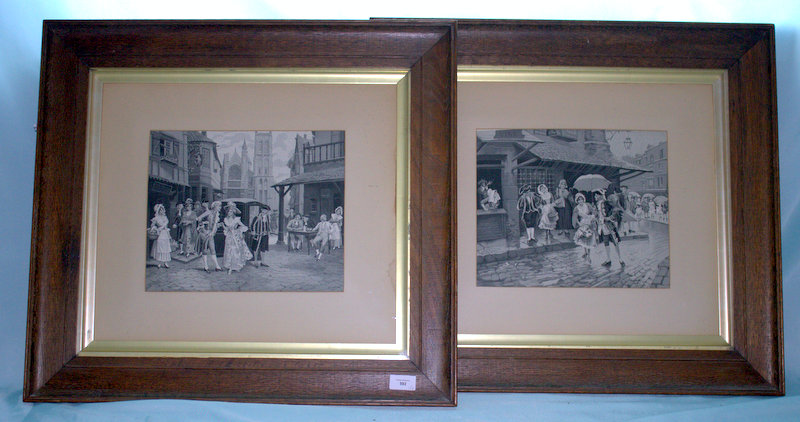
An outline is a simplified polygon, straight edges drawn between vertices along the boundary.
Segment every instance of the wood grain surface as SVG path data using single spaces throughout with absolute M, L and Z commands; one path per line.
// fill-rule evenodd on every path
M 458 20 L 458 65 L 590 66 L 727 69 L 729 81 L 731 194 L 732 214 L 732 263 L 733 335 L 731 351 L 462 348 L 458 350 L 458 391 L 504 391 L 610 393 L 729 394 L 784 395 L 778 160 L 774 30 L 772 25 L 615 22 L 493 21 Z
M 44 23 L 34 200 L 24 401 L 102 401 L 148 398 L 174 398 L 316 404 L 455 405 L 455 300 L 450 263 L 453 251 L 451 219 L 454 205 L 452 181 L 455 61 L 453 21 L 418 22 L 174 21 L 50 21 Z M 411 79 L 411 215 L 410 340 L 408 360 L 228 358 L 77 357 L 79 276 L 89 69 L 94 67 L 163 68 L 241 68 L 286 67 L 407 68 Z M 388 388 L 390 373 L 417 376 L 416 391 L 393 391 Z

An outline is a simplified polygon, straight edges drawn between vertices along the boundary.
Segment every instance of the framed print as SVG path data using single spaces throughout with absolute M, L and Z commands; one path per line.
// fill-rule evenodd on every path
M 222 22 L 45 21 L 38 138 L 24 400 L 29 401 L 104 401 L 149 398 L 167 398 L 321 404 L 455 405 L 455 326 L 451 239 L 454 87 L 453 23 L 448 21 L 404 22 Z
M 773 26 L 767 25 L 501 21 L 458 21 L 458 194 L 459 282 L 458 389 L 468 391 L 781 395 L 784 391 L 782 340 L 779 222 Z

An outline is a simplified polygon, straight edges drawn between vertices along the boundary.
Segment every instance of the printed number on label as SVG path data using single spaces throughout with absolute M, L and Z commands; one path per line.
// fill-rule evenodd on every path
M 390 375 L 389 384 L 389 389 L 393 390 L 416 391 L 416 376 L 410 375 Z

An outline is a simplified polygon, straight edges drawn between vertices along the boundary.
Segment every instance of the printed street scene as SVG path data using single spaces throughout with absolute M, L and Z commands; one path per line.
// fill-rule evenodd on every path
M 146 282 L 146 291 L 344 291 L 344 131 L 152 131 L 150 137 L 151 150 L 149 159 Z
M 551 129 L 477 130 L 477 285 L 501 287 L 575 287 L 668 288 L 670 284 L 669 249 L 669 213 L 667 163 L 667 133 L 661 131 L 582 130 Z

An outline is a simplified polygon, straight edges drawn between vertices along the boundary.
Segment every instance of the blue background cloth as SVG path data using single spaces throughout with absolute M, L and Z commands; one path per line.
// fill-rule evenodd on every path
M 519 420 L 622 420 L 655 421 L 693 420 L 700 421 L 800 420 L 800 248 L 800 166 L 795 165 L 800 157 L 800 3 L 796 0 L 772 0 L 753 2 L 742 0 L 673 0 L 666 2 L 611 0 L 568 0 L 553 2 L 463 1 L 451 4 L 417 0 L 351 3 L 343 0 L 326 2 L 235 0 L 220 1 L 188 0 L 60 0 L 6 0 L 0 3 L 0 180 L 0 234 L 0 420 L 163 421 L 189 420 L 264 421 L 268 420 L 389 421 L 447 420 L 458 421 Z M 783 397 L 742 397 L 461 393 L 458 408 L 419 408 L 275 405 L 167 400 L 88 404 L 27 404 L 20 401 L 23 376 L 35 145 L 41 45 L 42 19 L 366 19 L 370 17 L 425 17 L 736 22 L 775 23 L 776 30 L 783 253 L 783 278 L 787 396 Z

